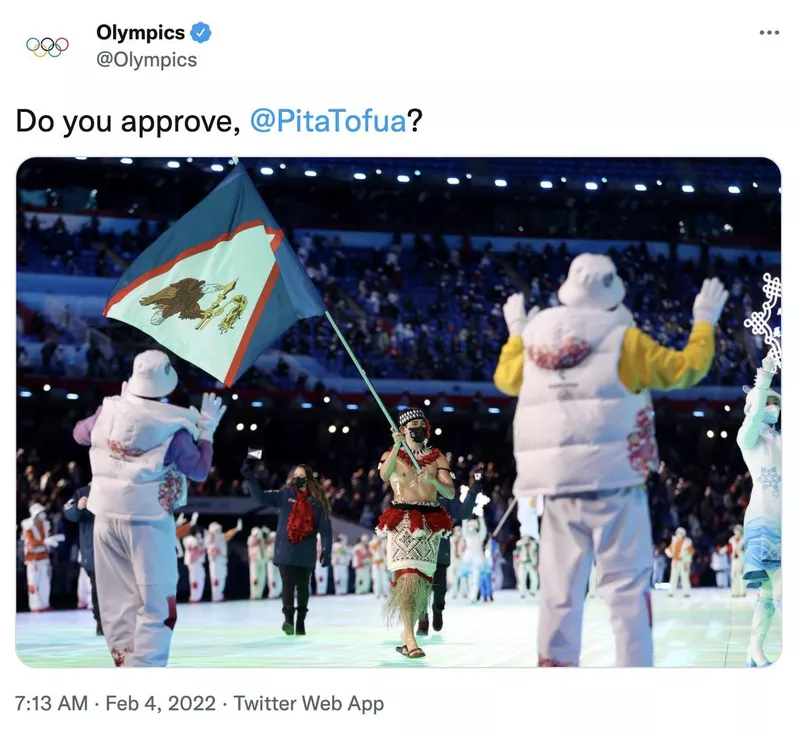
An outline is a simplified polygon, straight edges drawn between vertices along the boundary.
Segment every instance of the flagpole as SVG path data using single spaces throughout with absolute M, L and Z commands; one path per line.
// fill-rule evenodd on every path
M 331 315 L 329 311 L 325 310 L 325 315 L 335 332 L 360 374 L 365 383 L 393 430 L 398 432 L 398 430 L 390 414 L 375 390 L 365 372 Z M 417 470 L 422 469 L 413 453 L 404 440 L 403 445 Z

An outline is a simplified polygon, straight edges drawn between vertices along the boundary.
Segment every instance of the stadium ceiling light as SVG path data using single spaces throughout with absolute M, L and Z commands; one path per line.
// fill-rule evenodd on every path
M 367 176 L 363 173 L 355 173 L 353 177 L 357 180 L 365 180 Z
M 176 161 L 170 161 L 167 163 L 167 167 L 172 169 L 176 169 L 180 167 L 180 163 Z
M 447 178 L 447 183 L 451 185 L 456 185 L 460 182 L 458 178 L 454 177 L 451 177 Z
M 316 177 L 317 173 L 315 171 L 311 170 L 307 170 L 303 173 L 308 177 Z
M 646 185 L 642 184 L 636 184 L 634 187 L 636 191 L 643 192 L 645 192 L 647 189 Z
M 281 170 L 285 170 L 286 169 L 286 165 L 285 163 L 281 163 L 279 166 L 279 167 Z
M 685 193 L 693 193 L 695 190 L 693 186 L 687 184 L 682 186 L 682 191 Z
M 402 183 L 406 183 L 410 182 L 410 177 L 406 175 L 398 175 L 397 177 L 397 181 Z
M 310 403 L 308 402 L 304 402 L 299 406 L 304 409 L 310 409 L 314 406 Z
M 381 175 L 382 174 L 382 170 L 380 169 L 376 169 L 376 173 L 377 175 Z
M 83 156 L 84 157 L 77 157 L 74 159 L 82 161 L 87 160 L 87 157 Z
M 562 183 L 566 183 L 567 182 L 567 178 L 566 177 L 562 177 L 561 180 Z
M 24 390 L 19 392 L 19 396 L 23 398 L 29 398 L 33 395 L 30 391 Z
M 52 389 L 51 388 L 49 384 L 45 384 L 43 387 L 43 391 L 48 392 Z
M 231 158 L 228 160 L 228 164 L 232 166 L 235 165 L 235 162 L 233 158 Z
M 706 432 L 708 438 L 713 438 L 714 436 L 714 431 L 710 430 Z
M 455 411 L 453 407 L 451 406 L 447 406 L 443 407 L 443 412 L 445 412 L 450 413 Z
M 73 393 L 69 393 L 66 395 L 66 399 L 71 400 L 75 400 L 79 399 L 78 394 Z
M 238 400 L 239 397 L 238 394 L 233 393 L 231 397 L 234 401 Z
M 507 181 L 502 179 L 496 179 L 494 182 L 497 187 L 507 187 Z
M 331 400 L 329 396 L 325 396 L 323 400 L 325 404 L 330 403 Z
M 257 408 L 263 407 L 263 402 L 259 401 L 255 401 L 251 403 L 251 406 Z
M 190 157 L 186 159 L 187 163 L 191 163 L 193 162 L 193 158 Z
M 440 428 L 436 428 L 435 433 L 438 437 L 439 436 L 442 434 L 442 429 Z
M 585 186 L 587 190 L 598 190 L 598 184 L 594 182 L 586 182 Z
M 495 407 L 490 407 L 487 411 L 491 414 L 498 414 L 500 413 L 500 409 Z
M 225 169 L 224 168 L 221 164 L 212 164 L 210 167 L 211 171 L 216 172 L 221 172 Z
M 465 177 L 469 180 L 470 179 L 472 179 L 472 175 L 469 173 L 467 173 Z
M 737 194 L 741 193 L 740 187 L 736 186 L 729 186 L 727 191 L 731 194 Z
M 424 405 L 426 406 L 430 406 L 431 404 L 431 403 L 430 399 L 425 399 L 424 401 Z
M 165 398 L 161 398 L 160 401 L 162 403 L 167 403 L 169 402 L 168 398 L 164 397 Z
M 257 429 L 257 424 L 254 423 L 250 425 L 250 430 L 252 431 L 256 431 Z
M 243 431 L 244 427 L 244 424 L 242 423 L 238 423 L 236 427 L 237 431 Z
M 753 182 L 753 188 L 758 188 L 758 186 L 757 182 Z
M 608 182 L 608 181 L 606 177 L 602 177 L 601 180 L 602 183 L 605 184 Z
M 415 176 L 419 176 L 421 175 L 421 171 L 419 170 L 415 170 L 414 173 Z
M 726 412 L 730 412 L 731 411 L 731 407 L 729 405 L 725 405 L 724 409 Z
M 662 186 L 662 182 L 661 180 L 657 180 L 656 183 L 658 186 Z
M 345 434 L 349 433 L 350 429 L 349 426 L 345 426 L 342 428 L 342 432 Z
M 347 404 L 346 407 L 347 410 L 354 411 L 358 410 L 358 405 L 356 404 Z
M 337 429 L 335 425 L 330 425 L 328 430 L 331 434 L 335 433 Z
M 265 176 L 273 175 L 274 171 L 271 167 L 263 167 L 260 169 L 260 173 Z M 307 170 L 306 175 L 308 175 L 308 171 Z
M 696 417 L 704 417 L 705 415 L 704 411 L 696 410 L 698 411 L 693 411 L 693 416 Z
M 720 434 L 720 436 L 724 439 L 726 439 L 728 437 L 728 433 L 726 431 L 722 431 Z
M 120 163 L 127 165 L 129 165 L 133 163 L 133 159 L 126 157 L 120 159 Z
M 540 182 L 540 187 L 544 189 L 551 189 L 553 186 L 553 182 L 544 180 Z

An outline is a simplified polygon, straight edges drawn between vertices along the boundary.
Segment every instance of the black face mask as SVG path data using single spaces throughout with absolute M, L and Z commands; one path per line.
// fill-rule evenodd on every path
M 426 438 L 427 430 L 423 427 L 418 427 L 416 428 L 412 428 L 408 430 L 411 440 L 418 444 L 423 444 Z
M 300 489 L 304 489 L 307 485 L 308 480 L 304 477 L 293 477 L 293 484 L 296 488 Z

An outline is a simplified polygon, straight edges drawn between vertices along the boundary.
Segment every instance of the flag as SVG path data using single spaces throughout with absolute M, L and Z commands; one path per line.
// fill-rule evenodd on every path
M 136 327 L 185 360 L 197 366 L 230 387 L 274 341 L 299 320 L 319 315 L 326 310 L 318 291 L 261 198 L 243 166 L 239 165 L 204 199 L 165 232 L 132 263 L 117 284 L 105 308 L 104 315 Z

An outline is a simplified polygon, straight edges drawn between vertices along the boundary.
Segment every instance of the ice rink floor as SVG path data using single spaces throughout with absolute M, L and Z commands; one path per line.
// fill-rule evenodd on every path
M 281 606 L 278 600 L 225 602 L 218 604 L 180 605 L 169 666 L 182 667 L 388 667 L 416 664 L 438 667 L 524 667 L 536 665 L 537 599 L 520 599 L 514 590 L 499 591 L 493 604 L 471 604 L 464 600 L 448 600 L 443 631 L 418 640 L 428 658 L 411 662 L 395 652 L 400 630 L 388 629 L 381 622 L 380 603 L 373 595 L 311 598 L 306 637 L 286 637 L 281 631 Z M 654 591 L 653 604 L 656 667 L 743 667 L 755 595 L 753 591 L 744 599 L 732 599 L 728 590 L 703 589 L 694 591 L 691 598 L 668 598 L 665 590 Z M 113 667 L 104 639 L 96 636 L 90 611 L 63 611 L 40 614 L 23 613 L 16 616 L 16 645 L 19 658 L 31 667 Z M 591 599 L 586 602 L 581 666 L 608 667 L 614 666 L 614 646 L 607 609 L 601 599 Z M 781 650 L 780 616 L 778 612 L 767 641 L 766 654 L 774 662 Z

